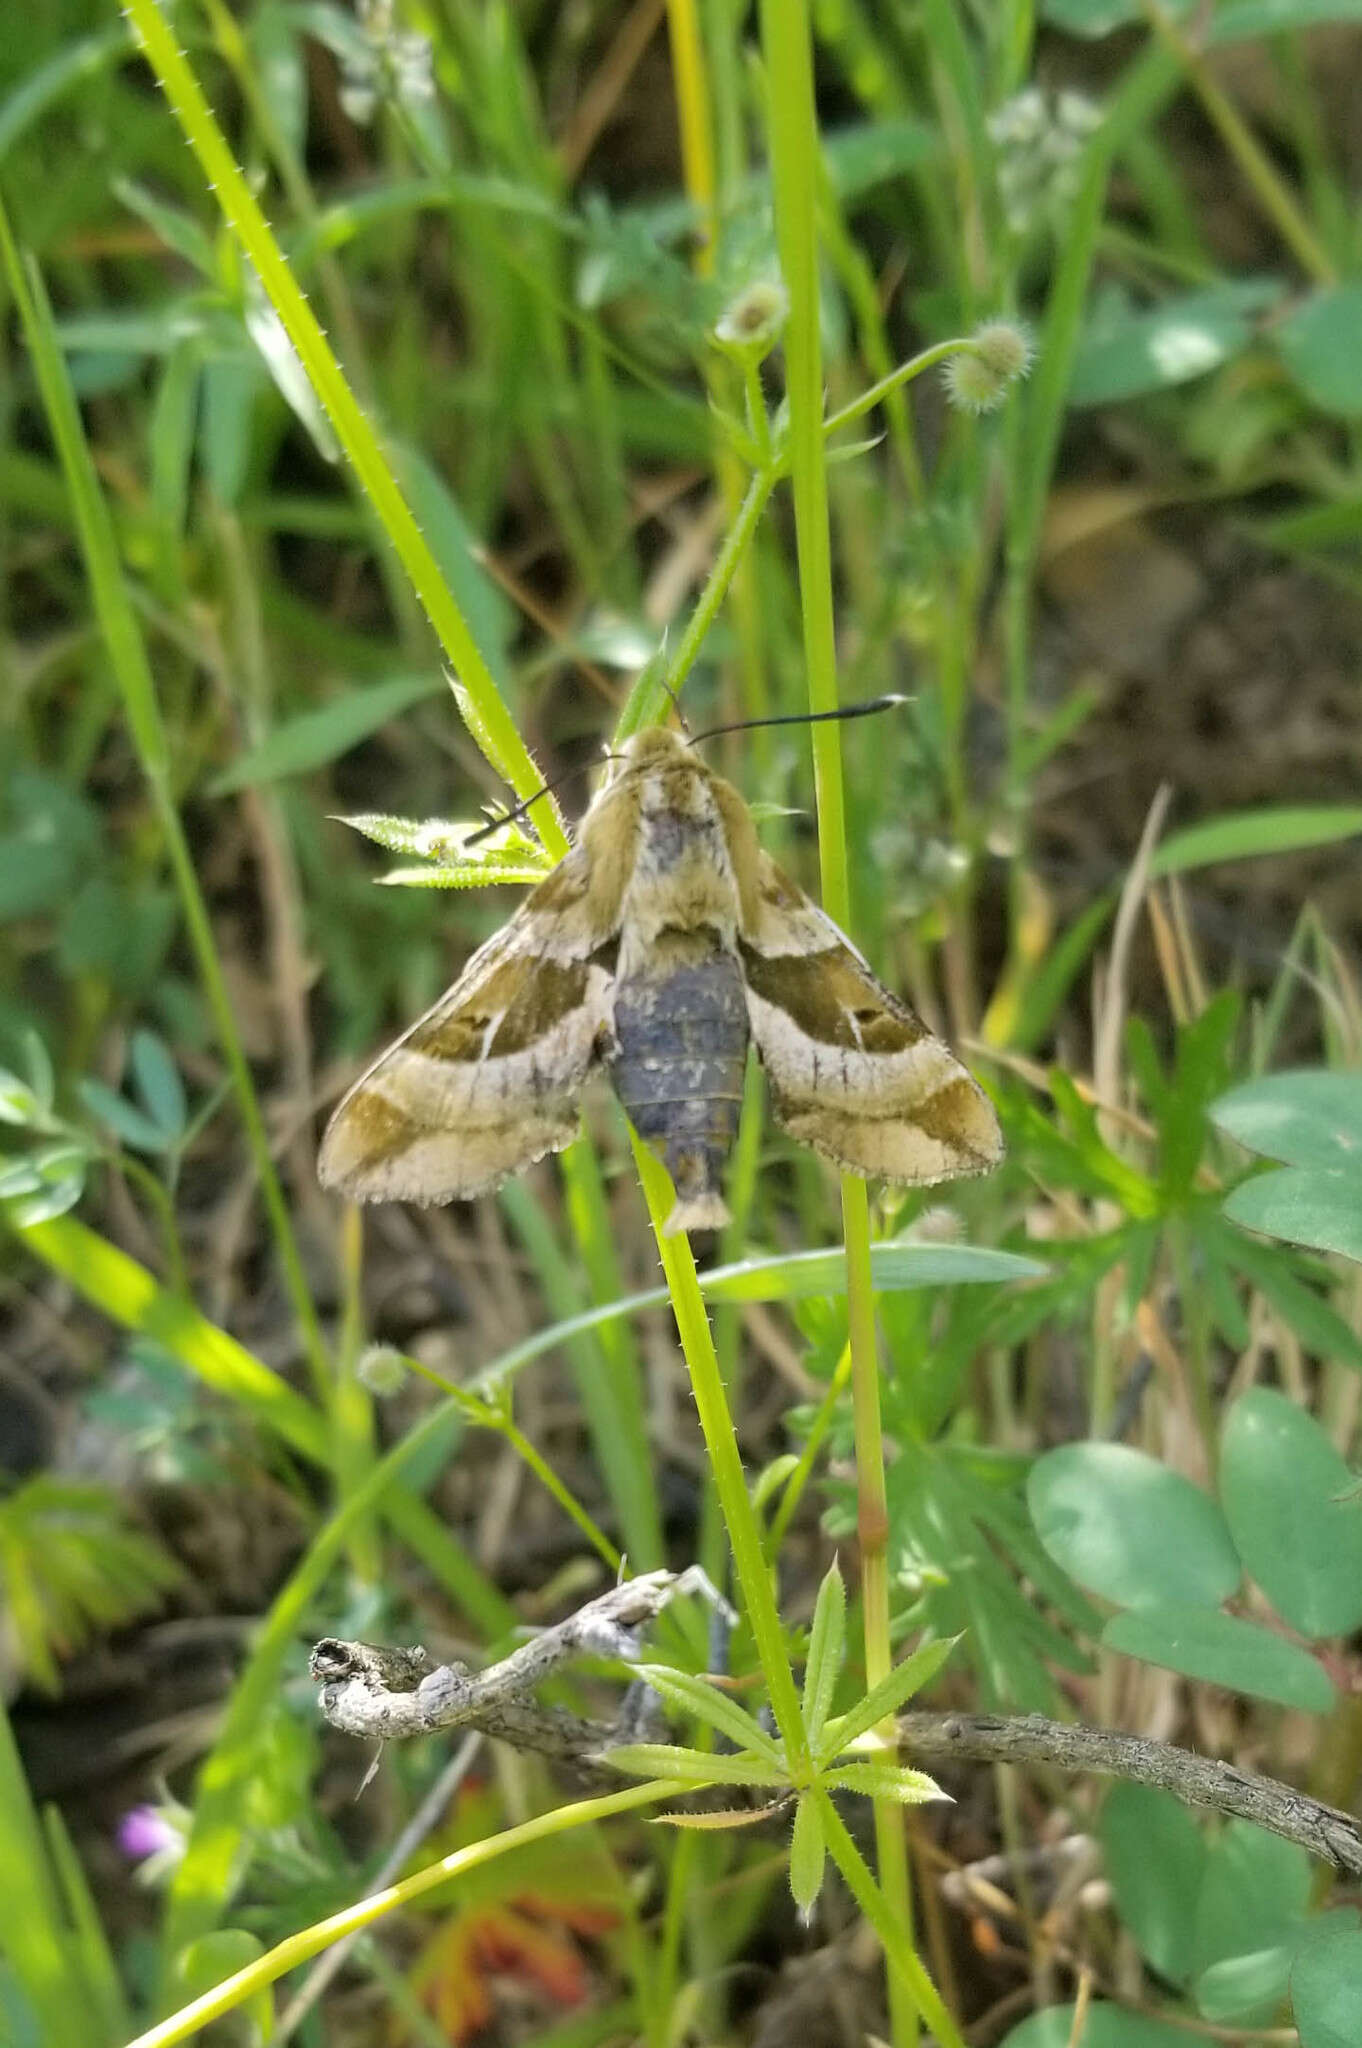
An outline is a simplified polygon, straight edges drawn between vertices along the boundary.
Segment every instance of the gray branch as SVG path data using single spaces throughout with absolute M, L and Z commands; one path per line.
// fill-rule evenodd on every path
M 731 1621 L 736 1618 L 698 1566 L 679 1574 L 657 1571 L 623 1582 L 553 1627 L 545 1629 L 496 1664 L 474 1674 L 462 1665 L 438 1665 L 422 1647 L 391 1649 L 327 1637 L 311 1652 L 310 1673 L 320 1685 L 319 1703 L 325 1720 L 343 1732 L 380 1741 L 406 1738 L 456 1727 L 468 1727 L 516 1746 L 588 1768 L 610 1744 L 638 1737 L 636 1728 L 625 1734 L 621 1723 L 594 1722 L 561 1709 L 537 1705 L 531 1694 L 544 1677 L 572 1658 L 586 1655 L 633 1662 L 639 1654 L 643 1631 L 675 1596 L 698 1593 Z
M 571 1658 L 586 1655 L 632 1662 L 638 1656 L 643 1632 L 673 1597 L 698 1592 L 730 1620 L 732 1613 L 697 1567 L 678 1575 L 660 1570 L 620 1584 L 479 1674 L 457 1665 L 437 1666 L 424 1649 L 389 1649 L 326 1638 L 316 1645 L 309 1668 L 321 1686 L 320 1707 L 329 1723 L 343 1732 L 384 1742 L 460 1726 L 597 1775 L 611 1746 L 641 1739 L 640 1718 L 657 1708 L 656 1696 L 631 1689 L 615 1722 L 596 1721 L 536 1702 L 532 1693 L 541 1680 Z M 1070 1772 L 1122 1778 L 1164 1789 L 1186 1803 L 1251 1821 L 1349 1873 L 1362 1876 L 1362 1821 L 1277 1781 L 1163 1743 L 1038 1717 L 913 1713 L 899 1717 L 899 1728 L 914 1760 L 932 1766 L 955 1760 L 1040 1765 Z
M 899 1727 L 914 1760 L 935 1766 L 951 1760 L 1045 1765 L 1064 1771 L 1122 1778 L 1166 1790 L 1185 1803 L 1248 1820 L 1305 1848 L 1309 1853 L 1355 1875 L 1362 1875 L 1362 1821 L 1286 1785 L 1170 1745 L 1109 1731 L 1060 1723 L 1040 1716 L 1002 1717 L 983 1715 L 911 1713 L 899 1717 Z

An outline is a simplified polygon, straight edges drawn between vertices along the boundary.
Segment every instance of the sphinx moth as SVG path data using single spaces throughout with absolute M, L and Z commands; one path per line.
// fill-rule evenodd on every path
M 353 1199 L 440 1203 L 477 1196 L 575 1138 L 581 1092 L 598 1068 L 608 1076 L 640 1136 L 659 1151 L 676 1189 L 666 1232 L 717 1227 L 727 1220 L 721 1177 L 736 1134 L 749 1040 L 766 1066 L 776 1122 L 843 1170 L 896 1183 L 925 1184 L 985 1172 L 1001 1158 L 1002 1141 L 992 1105 L 952 1052 L 876 978 L 849 940 L 761 849 L 744 799 L 674 732 L 655 726 L 628 740 L 587 812 L 573 850 L 472 958 L 450 990 L 352 1086 L 331 1118 L 318 1158 L 321 1181 Z

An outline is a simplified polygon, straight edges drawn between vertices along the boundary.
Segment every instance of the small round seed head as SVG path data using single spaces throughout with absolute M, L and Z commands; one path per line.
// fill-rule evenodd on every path
M 948 398 L 957 408 L 981 414 L 1000 406 L 1011 385 L 1028 371 L 1033 353 L 1027 332 L 1015 322 L 994 321 L 981 326 L 964 346 L 947 361 L 944 372 Z
M 368 1346 L 358 1361 L 357 1376 L 362 1384 L 372 1393 L 381 1397 L 395 1393 L 402 1385 L 407 1373 L 407 1364 L 403 1354 L 393 1346 L 379 1343 Z
M 739 354 L 766 355 L 778 342 L 788 316 L 789 300 L 784 283 L 777 279 L 759 279 L 752 282 L 730 301 L 714 326 L 714 338 L 722 347 Z

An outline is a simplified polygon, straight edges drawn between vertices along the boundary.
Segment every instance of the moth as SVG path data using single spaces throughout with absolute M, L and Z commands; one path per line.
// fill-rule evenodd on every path
M 575 846 L 506 924 L 473 955 L 453 987 L 351 1087 L 328 1124 L 318 1161 L 321 1182 L 353 1199 L 442 1203 L 479 1196 L 576 1136 L 580 1095 L 597 1069 L 607 1075 L 639 1135 L 659 1152 L 676 1189 L 666 1233 L 715 1228 L 727 1220 L 721 1180 L 737 1129 L 749 1041 L 765 1064 L 776 1122 L 842 1170 L 905 1185 L 985 1173 L 1001 1158 L 1002 1142 L 992 1104 L 946 1046 L 878 980 L 854 946 L 762 850 L 743 797 L 672 730 L 654 726 L 627 740 L 585 816 Z

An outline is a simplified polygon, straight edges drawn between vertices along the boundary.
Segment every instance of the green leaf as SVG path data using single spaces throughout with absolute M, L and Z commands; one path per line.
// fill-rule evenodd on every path
M 789 1869 L 791 1892 L 801 1914 L 807 1919 L 821 1891 L 826 1857 L 826 1846 L 821 1815 L 816 1798 L 806 1793 L 797 1802 L 792 1832 Z
M 859 1760 L 836 1766 L 825 1773 L 823 1781 L 829 1789 L 842 1789 L 874 1799 L 889 1798 L 903 1804 L 917 1804 L 952 1798 L 929 1775 L 906 1766 L 885 1762 Z
M 1355 1168 L 1346 1173 L 1289 1168 L 1245 1180 L 1227 1199 L 1222 1213 L 1243 1227 L 1313 1249 L 1332 1252 L 1362 1263 L 1362 1172 Z
M 111 1130 L 123 1144 L 136 1151 L 159 1155 L 167 1150 L 170 1141 L 161 1125 L 96 1078 L 85 1078 L 78 1084 L 78 1095 L 92 1116 Z
M 1269 1701 L 1321 1714 L 1332 1711 L 1335 1692 L 1321 1664 L 1301 1648 L 1246 1620 L 1203 1607 L 1182 1605 L 1169 1601 L 1158 1607 L 1118 1614 L 1106 1624 L 1101 1638 L 1105 1646 L 1170 1670 Z
M 1156 850 L 1148 870 L 1153 880 L 1222 862 L 1283 853 L 1334 844 L 1362 833 L 1362 806 L 1322 805 L 1309 807 L 1265 807 L 1209 819 L 1170 835 Z
M 211 357 L 201 368 L 202 405 L 200 435 L 200 456 L 206 481 L 214 497 L 224 506 L 235 507 L 240 501 L 248 473 L 252 448 L 253 413 L 257 396 L 267 385 L 256 355 L 244 347 L 235 352 Z
M 1362 418 L 1362 355 L 1356 343 L 1362 324 L 1362 284 L 1352 283 L 1324 288 L 1311 294 L 1272 329 L 1271 337 L 1292 380 L 1313 403 L 1330 414 L 1347 419 Z
M 1230 1820 L 1210 1845 L 1198 1908 L 1196 1934 L 1202 1969 L 1232 1957 L 1254 1953 L 1289 1940 L 1308 1909 L 1312 1881 L 1311 1860 L 1304 1849 L 1245 1820 Z
M 1092 1442 L 1065 1446 L 1038 1459 L 1029 1477 L 1028 1498 L 1037 1533 L 1047 1552 L 1082 1585 L 1124 1607 L 1159 1608 L 1169 1599 L 1212 1610 L 1237 1589 L 1242 1569 L 1223 1515 L 1212 1497 L 1144 1453 L 1119 1444 Z
M 219 798 L 238 789 L 312 771 L 332 762 L 418 702 L 441 692 L 444 678 L 437 671 L 397 676 L 339 695 L 326 704 L 296 714 L 279 722 L 259 744 L 246 752 L 208 783 L 209 794 Z
M 1362 1075 L 1315 1069 L 1289 1070 L 1246 1083 L 1223 1096 L 1212 1106 L 1211 1115 L 1218 1126 L 1250 1150 L 1287 1165 L 1330 1168 L 1353 1168 L 1362 1176 Z
M 1205 24 L 1204 39 L 1210 44 L 1224 44 L 1331 23 L 1362 21 L 1362 0 L 1221 0 Z M 1147 20 L 1140 0 L 1044 0 L 1043 17 L 1055 26 L 1085 38 L 1103 37 L 1117 28 Z M 1198 19 L 1199 0 L 1169 0 L 1167 12 L 1173 17 Z
M 330 420 L 278 314 L 252 273 L 249 278 L 243 316 L 245 328 L 278 392 L 311 439 L 318 454 L 329 463 L 339 462 L 341 450 Z
M 1292 2005 L 1303 2048 L 1353 2048 L 1362 2037 L 1362 1930 L 1353 1914 L 1347 1916 L 1352 1925 L 1341 1924 L 1343 1916 L 1330 1914 L 1318 1928 L 1309 1931 L 1298 1947 L 1290 1978 Z
M 871 1246 L 872 1277 L 877 1291 L 887 1292 L 948 1284 L 1043 1277 L 1048 1269 L 1025 1257 L 964 1246 L 926 1246 L 883 1241 Z M 706 1300 L 775 1301 L 843 1295 L 846 1290 L 845 1253 L 841 1248 L 740 1262 L 708 1270 L 697 1276 Z M 502 1354 L 478 1375 L 478 1386 L 495 1386 L 518 1372 L 531 1360 L 586 1332 L 668 1303 L 668 1290 L 661 1286 L 617 1299 L 545 1326 Z
M 1226 1957 L 1199 1974 L 1192 1988 L 1196 2006 L 1202 2017 L 1214 2024 L 1225 2025 L 1238 2021 L 1245 2026 L 1268 2021 L 1286 1996 L 1294 1950 L 1288 1943 Z
M 423 454 L 410 445 L 390 442 L 390 450 L 413 511 L 491 675 L 504 691 L 509 671 L 508 643 L 511 613 L 505 599 L 478 564 L 482 544 L 469 525 L 448 484 Z
M 130 1066 L 135 1085 L 145 1107 L 167 1142 L 175 1143 L 183 1134 L 187 1120 L 187 1103 L 179 1072 L 164 1041 L 153 1032 L 140 1028 L 133 1034 L 130 1051 Z
M 1288 1253 L 1242 1236 L 1237 1230 L 1225 1229 L 1218 1248 L 1227 1263 L 1250 1279 L 1284 1321 L 1316 1357 L 1337 1359 L 1356 1370 L 1362 1370 L 1362 1338 L 1313 1290 L 1295 1277 Z
M 841 1755 L 857 1741 L 899 1710 L 912 1695 L 927 1685 L 945 1663 L 956 1646 L 957 1637 L 922 1645 L 893 1669 L 852 1709 L 826 1723 L 818 1754 L 827 1759 Z
M 20 1077 L 6 1069 L 0 1069 L 0 1124 L 24 1127 L 43 1122 L 45 1111 L 34 1090 Z
M 609 1766 L 637 1776 L 667 1778 L 699 1786 L 710 1782 L 777 1787 L 788 1786 L 788 1774 L 783 1764 L 772 1764 L 766 1757 L 750 1751 L 737 1755 L 713 1753 L 675 1745 L 633 1744 L 612 1746 L 601 1752 L 601 1760 Z
M 803 1689 L 803 1719 L 811 1747 L 817 1750 L 842 1666 L 845 1643 L 845 1592 L 839 1569 L 834 1559 L 821 1584 L 811 1627 Z
M 5 1201 L 4 1220 L 16 1229 L 24 1229 L 48 1223 L 65 1215 L 81 1198 L 90 1161 L 86 1148 L 78 1142 L 62 1141 L 31 1153 L 25 1163 L 35 1177 L 34 1185 L 25 1190 L 18 1190 Z
M 132 45 L 129 25 L 121 21 L 72 41 L 65 35 L 55 39 L 55 53 L 27 73 L 0 104 L 0 158 L 7 154 L 14 143 L 69 87 L 126 58 Z
M 1034 2014 L 1006 2036 L 999 2048 L 1074 2048 L 1077 2041 L 1084 2048 L 1189 2048 L 1186 2026 L 1175 2026 L 1101 2002 L 1088 2006 L 1081 2034 L 1076 2034 L 1076 2008 L 1071 2004 Z
M 871 1246 L 872 1280 L 877 1292 L 1039 1278 L 1048 1270 L 1038 1262 L 1013 1254 L 964 1245 L 930 1244 L 885 1240 Z M 700 1277 L 707 1297 L 722 1300 L 793 1300 L 845 1293 L 845 1254 L 840 1247 L 735 1263 Z
M 502 885 L 535 884 L 543 880 L 549 870 L 543 858 L 527 858 L 521 861 L 504 861 L 493 858 L 462 863 L 451 862 L 431 867 L 399 867 L 374 878 L 383 887 L 409 887 L 439 890 L 461 890 Z
M 111 184 L 114 196 L 150 228 L 170 250 L 208 281 L 216 281 L 217 267 L 213 238 L 191 215 L 167 202 L 130 177 L 116 177 Z
M 1315 1420 L 1280 1393 L 1260 1387 L 1243 1395 L 1232 1407 L 1223 1430 L 1220 1491 L 1230 1528 L 1245 1566 L 1285 1620 L 1308 1638 L 1350 1633 L 1362 1620 L 1362 1499 L 1355 1476 Z
M 1180 384 L 1206 374 L 1245 350 L 1255 336 L 1250 316 L 1277 302 L 1285 289 L 1277 280 L 1249 278 L 1174 297 L 1149 312 L 1134 312 L 1118 302 L 1092 316 L 1076 351 L 1068 402 L 1074 406 L 1111 403 Z
M 693 1715 L 736 1743 L 740 1750 L 751 1749 L 775 1764 L 781 1763 L 781 1752 L 778 1744 L 734 1698 L 707 1680 L 668 1666 L 638 1664 L 632 1669 L 665 1700 L 683 1713 Z
M 1172 1985 L 1186 1985 L 1201 1960 L 1196 1941 L 1196 1911 L 1206 1864 L 1206 1848 L 1200 1830 L 1187 1809 L 1168 1792 L 1132 1783 L 1118 1783 L 1111 1788 L 1103 1803 L 1098 1832 L 1118 1914 L 1151 1966 Z

